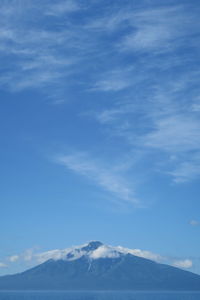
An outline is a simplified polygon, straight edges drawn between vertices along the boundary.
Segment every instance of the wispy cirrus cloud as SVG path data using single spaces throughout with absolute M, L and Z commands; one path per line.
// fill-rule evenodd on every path
M 144 144 L 149 147 L 159 148 L 168 152 L 172 152 L 174 153 L 179 152 L 183 152 L 193 150 L 200 150 L 199 140 L 200 138 L 200 122 L 196 119 L 195 121 L 194 117 L 190 117 L 182 115 L 183 116 L 174 114 L 167 117 L 164 117 L 156 120 L 155 124 L 155 129 L 144 137 Z
M 116 92 L 123 90 L 131 86 L 132 85 L 132 81 L 130 79 L 130 74 L 129 70 L 114 70 L 103 74 L 102 78 L 100 79 L 96 82 L 91 90 L 95 91 L 102 91 L 107 92 L 111 91 Z
M 54 86 L 59 85 L 59 81 L 61 82 L 71 71 L 71 67 L 75 62 L 74 58 L 70 54 L 67 58 L 60 54 L 59 54 L 55 47 L 59 47 L 64 41 L 64 37 L 65 33 L 61 34 L 60 33 L 44 31 L 36 29 L 28 32 L 23 30 L 9 29 L 9 31 L 4 32 L 4 38 L 3 36 L 4 43 L 2 47 L 4 56 L 10 57 L 11 61 L 12 71 L 8 69 L 1 75 L 0 80 L 1 85 L 15 91 L 20 91 L 28 88 L 36 88 L 36 89 L 53 84 Z
M 197 18 L 197 12 L 187 9 L 187 5 L 176 5 L 170 6 L 165 5 L 154 8 L 138 7 L 134 10 L 113 15 L 108 19 L 102 18 L 102 24 L 99 19 L 93 26 L 99 29 L 105 24 L 108 31 L 119 30 L 119 26 L 129 25 L 129 33 L 122 36 L 119 45 L 119 51 L 127 51 L 137 58 L 130 69 L 127 83 L 130 89 L 110 107 L 94 113 L 97 120 L 116 136 L 122 137 L 130 144 L 130 148 L 144 150 L 145 155 L 144 159 L 154 153 L 160 154 L 155 162 L 159 164 L 159 157 L 165 156 L 166 163 L 162 171 L 171 176 L 176 183 L 189 181 L 199 177 L 199 155 L 200 151 L 199 142 L 199 131 L 200 127 L 199 116 L 199 88 L 198 84 L 199 72 L 195 62 L 195 56 L 191 53 L 200 46 L 192 39 L 200 30 L 199 26 L 194 27 L 193 18 Z M 106 91 L 105 85 L 111 81 L 114 87 L 114 78 L 105 73 L 105 81 L 99 83 L 98 90 Z M 180 53 L 180 49 L 184 49 L 187 55 Z M 123 73 L 121 69 L 121 78 L 126 78 Z M 148 53 L 147 57 L 142 56 L 144 52 Z M 115 85 L 119 84 L 116 78 Z
M 200 163 L 199 154 L 198 156 L 190 159 L 188 158 L 184 158 L 186 159 L 178 163 L 174 170 L 173 170 L 168 173 L 172 176 L 173 176 L 173 181 L 176 183 L 183 183 L 189 181 L 191 181 L 197 179 L 200 175 Z M 191 154 L 192 156 L 192 153 Z
M 79 70 L 78 65 L 81 56 L 84 52 L 86 48 L 81 40 L 86 33 L 80 35 L 81 27 L 74 28 L 73 20 L 69 21 L 68 25 L 58 29 L 56 25 L 51 25 L 57 22 L 55 17 L 60 15 L 74 13 L 80 9 L 78 2 L 72 1 L 59 1 L 53 5 L 51 1 L 38 2 L 38 1 L 23 1 L 18 1 L 4 2 L 0 14 L 1 18 L 0 25 L 1 23 L 0 38 L 1 43 L 0 50 L 0 56 L 2 60 L 2 67 L 3 71 L 0 77 L 0 84 L 1 88 L 5 88 L 15 92 L 19 92 L 28 89 L 34 89 L 39 90 L 48 95 L 52 95 L 52 91 L 59 90 L 63 98 L 66 90 L 70 85 L 68 78 Z M 44 87 L 48 88 L 45 92 Z M 33 19 L 36 18 L 37 22 Z M 66 86 L 66 80 L 68 83 Z
M 198 32 L 198 28 L 193 27 L 194 18 L 198 19 L 198 14 L 189 13 L 189 6 L 188 8 L 183 4 L 177 5 L 166 5 L 168 4 L 153 7 L 149 7 L 142 1 L 140 5 L 130 5 L 119 10 L 107 14 L 88 24 L 88 27 L 92 30 L 105 31 L 109 32 L 118 31 L 127 27 L 129 28 L 129 33 L 122 35 L 121 41 L 118 44 L 119 49 L 122 51 L 148 52 L 154 54 L 168 52 L 172 51 L 184 45 L 186 41 L 185 39 L 186 35 L 191 35 L 191 29 L 194 33 Z
M 139 205 L 139 200 L 135 197 L 135 193 L 133 188 L 133 184 L 130 185 L 125 177 L 117 170 L 116 166 L 112 168 L 111 166 L 105 166 L 104 168 L 102 163 L 94 160 L 84 153 L 76 153 L 78 154 L 66 155 L 61 155 L 56 157 L 56 162 L 64 166 L 75 173 L 83 176 L 87 178 L 105 191 L 108 192 L 116 198 L 116 199 L 137 205 Z
M 67 14 L 67 13 L 71 13 L 76 11 L 80 9 L 80 6 L 78 2 L 74 0 L 63 0 L 65 1 L 56 2 L 58 3 L 50 4 L 47 8 L 47 9 L 45 13 L 48 15 L 56 16 L 56 17 Z
M 170 51 L 175 47 L 179 47 L 182 43 L 181 38 L 185 33 L 185 28 L 181 25 L 186 23 L 185 16 L 182 10 L 182 6 L 178 6 L 170 7 L 166 6 L 166 7 L 157 8 L 153 9 L 148 9 L 141 11 L 135 12 L 130 20 L 131 24 L 133 27 L 133 31 L 124 38 L 121 44 L 122 50 L 126 50 L 153 51 L 163 52 Z M 187 17 L 187 24 L 190 22 Z
M 84 91 L 96 93 L 103 92 L 108 99 L 107 104 L 100 110 L 94 105 L 94 115 L 99 124 L 104 129 L 109 129 L 109 133 L 124 139 L 129 147 L 131 153 L 135 148 L 145 152 L 144 160 L 153 153 L 166 154 L 167 158 L 163 172 L 171 176 L 174 182 L 184 182 L 196 178 L 200 175 L 199 164 L 199 131 L 200 127 L 199 118 L 199 71 L 195 59 L 195 55 L 199 45 L 195 37 L 200 31 L 198 22 L 194 22 L 198 17 L 198 9 L 191 9 L 189 4 L 170 5 L 166 4 L 150 6 L 144 1 L 139 4 L 131 3 L 122 7 L 117 1 L 114 10 L 112 5 L 101 6 L 101 13 L 91 18 L 90 9 L 93 4 L 82 5 L 80 1 L 58 1 L 54 4 L 50 1 L 22 1 L 3 2 L 1 13 L 0 50 L 4 71 L 0 77 L 0 86 L 13 91 L 22 91 L 26 89 L 34 89 L 39 90 L 55 98 L 59 103 L 66 99 L 67 95 L 66 91 L 75 82 L 76 86 L 81 84 Z M 81 19 L 73 19 L 73 15 L 85 11 Z M 99 180 L 106 190 L 112 189 L 107 187 L 103 179 Z M 58 18 L 62 16 L 68 17 L 59 23 Z M 169 163 L 173 156 L 173 168 Z M 111 97 L 105 94 L 113 92 Z M 159 162 L 159 154 L 155 165 Z M 191 153 L 193 158 L 187 158 Z
M 143 149 L 146 156 L 156 153 L 165 154 L 166 164 L 162 172 L 172 176 L 174 182 L 183 182 L 195 179 L 200 175 L 199 168 L 199 131 L 200 127 L 199 116 L 199 89 L 198 84 L 199 72 L 195 62 L 195 57 L 191 54 L 199 44 L 195 42 L 193 38 L 200 30 L 199 26 L 194 26 L 193 19 L 198 17 L 196 12 L 187 9 L 187 5 L 165 5 L 154 8 L 138 7 L 134 10 L 113 15 L 108 19 L 102 18 L 102 24 L 99 19 L 93 26 L 100 29 L 103 24 L 107 24 L 105 28 L 109 31 L 119 30 L 119 26 L 129 25 L 129 34 L 122 35 L 119 49 L 133 54 L 133 58 L 138 57 L 129 75 L 129 92 L 111 106 L 94 115 L 99 122 L 108 128 L 113 134 L 124 138 L 133 147 Z M 183 47 L 187 57 L 179 52 Z M 104 86 L 99 84 L 99 90 L 105 91 Z M 105 83 L 110 82 L 105 72 Z M 145 51 L 148 57 L 141 56 Z M 114 79 L 110 76 L 112 84 Z M 123 77 L 123 69 L 120 76 Z
M 163 91 L 156 92 L 156 89 L 152 91 L 147 91 L 142 103 L 137 101 L 137 95 L 130 95 L 133 99 L 124 100 L 122 101 L 118 100 L 112 107 L 101 111 L 99 113 L 93 114 L 98 122 L 110 130 L 113 134 L 122 138 L 130 144 L 130 148 L 144 150 L 146 158 L 153 153 L 160 153 L 166 156 L 166 165 L 162 162 L 163 168 L 163 172 L 171 176 L 174 182 L 179 183 L 189 181 L 199 177 L 200 173 L 200 142 L 200 131 L 199 112 L 192 110 L 193 104 L 196 100 L 191 99 L 191 103 L 188 103 L 187 98 L 194 97 L 186 92 L 186 95 L 183 94 L 185 90 L 185 84 L 184 84 L 169 92 L 164 86 Z M 194 92 L 198 94 L 198 87 Z M 191 83 L 196 84 L 196 79 Z M 159 156 L 157 161 L 159 164 Z

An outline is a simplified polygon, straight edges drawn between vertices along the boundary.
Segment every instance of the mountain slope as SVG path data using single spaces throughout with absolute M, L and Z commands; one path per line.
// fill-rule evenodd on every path
M 0 277 L 0 289 L 36 289 L 40 290 L 47 289 L 82 290 L 134 290 L 200 290 L 200 276 L 174 267 L 157 263 L 153 261 L 130 254 L 123 248 L 117 249 L 113 247 L 106 246 L 99 242 L 92 242 L 82 247 L 74 248 L 66 254 L 63 258 L 57 259 L 51 259 L 31 269 L 19 274 Z

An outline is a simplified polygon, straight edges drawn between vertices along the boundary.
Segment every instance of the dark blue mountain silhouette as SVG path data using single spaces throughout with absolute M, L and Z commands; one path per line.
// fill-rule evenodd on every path
M 57 260 L 51 259 L 33 268 L 19 274 L 4 276 L 0 277 L 0 289 L 9 290 L 46 290 L 133 290 L 200 290 L 200 276 L 196 274 L 167 265 L 157 263 L 153 261 L 130 254 L 119 253 L 118 255 L 109 257 L 101 257 L 93 259 L 87 254 L 97 250 L 101 250 L 103 244 L 99 242 L 92 242 L 77 251 L 84 251 L 85 254 L 75 259 L 73 253 L 67 255 L 66 259 L 61 259 Z

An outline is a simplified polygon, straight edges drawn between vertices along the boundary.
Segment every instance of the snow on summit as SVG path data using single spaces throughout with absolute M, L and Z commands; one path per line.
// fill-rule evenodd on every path
M 152 253 L 148 251 L 144 251 L 137 249 L 130 249 L 119 246 L 114 247 L 114 246 L 105 245 L 98 241 L 92 241 L 88 243 L 83 245 L 82 245 L 64 249 L 61 250 L 59 249 L 47 251 L 36 255 L 37 256 L 37 260 L 41 263 L 46 261 L 50 259 L 57 260 L 66 260 L 70 261 L 78 259 L 84 256 L 91 260 L 103 258 L 117 258 L 123 255 L 130 254 L 145 258 L 151 259 L 157 261 L 160 259 L 159 255 L 155 254 Z

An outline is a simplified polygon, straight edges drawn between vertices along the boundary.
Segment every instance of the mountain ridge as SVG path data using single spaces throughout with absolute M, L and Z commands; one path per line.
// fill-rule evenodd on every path
M 90 243 L 77 247 L 73 247 L 71 251 L 66 252 L 61 259 L 58 255 L 34 267 L 21 273 L 10 275 L 0 277 L 0 289 L 14 290 L 18 290 L 22 289 L 27 290 L 44 290 L 48 289 L 53 290 L 140 290 L 200 290 L 200 276 L 191 272 L 186 271 L 167 265 L 158 263 L 148 259 L 134 255 L 128 252 L 127 248 L 107 246 L 98 241 L 91 241 Z

